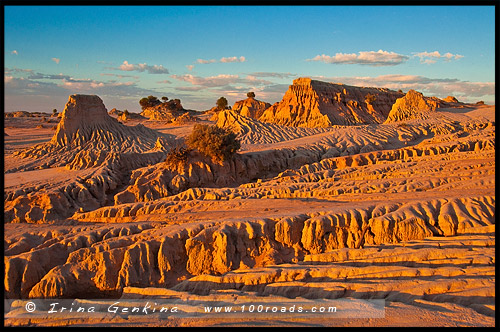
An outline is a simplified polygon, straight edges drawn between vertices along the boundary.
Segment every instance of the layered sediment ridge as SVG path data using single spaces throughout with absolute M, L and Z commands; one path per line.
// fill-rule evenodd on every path
M 249 268 L 301 261 L 307 255 L 315 255 L 342 248 L 357 248 L 371 244 L 395 243 L 439 235 L 447 236 L 466 233 L 485 226 L 494 225 L 494 196 L 451 199 L 440 199 L 408 204 L 376 204 L 363 209 L 345 210 L 339 213 L 325 211 L 273 219 L 269 218 L 251 221 L 233 221 L 184 224 L 180 227 L 166 227 L 157 223 L 139 223 L 132 225 L 110 226 L 82 226 L 77 230 L 64 229 L 54 232 L 25 234 L 19 238 L 10 240 L 6 245 L 5 258 L 6 274 L 5 285 L 7 298 L 30 297 L 38 298 L 88 296 L 103 292 L 111 294 L 119 292 L 126 286 L 170 286 L 189 276 L 204 274 L 223 274 L 239 268 Z M 32 251 L 24 252 L 26 246 L 33 247 Z
M 383 88 L 373 88 L 357 87 L 340 84 L 330 83 L 313 80 L 309 78 L 299 78 L 294 81 L 285 94 L 281 102 L 276 103 L 266 110 L 259 119 L 260 121 L 289 126 L 304 127 L 328 127 L 334 125 L 347 125 L 381 123 L 385 121 L 396 99 L 402 97 L 402 93 Z

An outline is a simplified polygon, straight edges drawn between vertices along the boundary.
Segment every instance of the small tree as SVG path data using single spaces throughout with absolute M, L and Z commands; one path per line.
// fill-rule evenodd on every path
M 160 98 L 163 100 L 163 104 L 164 103 L 168 101 L 168 97 L 164 96 Z
M 150 96 L 143 98 L 138 102 L 143 110 L 148 107 L 153 107 L 158 105 L 162 103 L 157 99 L 157 97 L 150 95 Z
M 255 98 L 255 93 L 253 92 L 248 92 L 247 95 L 248 98 Z
M 240 142 L 236 138 L 236 134 L 227 129 L 218 127 L 214 125 L 195 124 L 192 133 L 187 137 L 186 142 L 188 148 L 197 150 L 204 155 L 211 158 L 213 162 L 221 163 L 232 158 L 236 152 L 241 146 Z
M 53 115 L 57 114 L 57 109 L 53 109 L 52 114 L 53 112 Z
M 228 104 L 228 102 L 226 98 L 224 97 L 220 97 L 217 101 L 216 103 L 217 107 L 221 110 L 225 110 L 227 108 Z

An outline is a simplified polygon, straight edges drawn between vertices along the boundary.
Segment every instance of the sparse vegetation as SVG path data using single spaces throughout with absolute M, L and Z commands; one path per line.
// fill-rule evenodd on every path
M 221 110 L 225 110 L 227 108 L 228 104 L 228 102 L 226 98 L 225 97 L 221 97 L 217 100 L 216 104 L 220 111 Z
M 247 95 L 248 98 L 255 98 L 255 93 L 253 92 L 248 92 Z
M 480 105 L 484 105 L 485 104 L 484 101 L 479 101 L 475 104 Z
M 174 148 L 169 151 L 166 157 L 165 162 L 170 165 L 176 165 L 183 164 L 183 165 L 187 162 L 189 154 L 192 150 L 184 146 L 179 146 Z
M 161 100 L 164 102 L 162 103 L 166 103 L 168 101 L 168 97 L 164 96 L 162 98 L 161 96 Z
M 372 104 L 376 99 L 375 95 L 369 94 L 368 93 L 365 97 L 365 102 L 368 104 Z
M 202 154 L 212 159 L 212 161 L 220 163 L 227 160 L 231 159 L 241 146 L 240 142 L 236 138 L 236 134 L 227 129 L 218 127 L 214 125 L 210 125 L 196 124 L 194 127 L 192 132 L 186 141 L 188 148 L 195 149 Z
M 157 97 L 150 95 L 150 96 L 143 98 L 138 102 L 143 110 L 148 107 L 153 107 L 158 105 L 162 103 L 161 101 L 157 99 Z

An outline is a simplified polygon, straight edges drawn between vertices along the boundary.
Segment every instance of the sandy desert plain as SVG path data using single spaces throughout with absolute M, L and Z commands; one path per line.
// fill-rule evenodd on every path
M 226 110 L 201 112 L 184 110 L 179 101 L 169 101 L 128 117 L 109 111 L 98 96 L 72 94 L 60 116 L 4 115 L 4 291 L 5 299 L 4 324 L 8 326 L 339 326 L 495 326 L 495 105 L 461 103 L 453 97 L 438 99 L 412 90 L 405 93 L 386 89 L 356 87 L 301 78 L 295 80 L 280 102 L 270 105 L 249 97 Z M 218 163 L 193 150 L 177 162 L 165 162 L 169 150 L 183 143 L 197 123 L 232 129 L 241 143 L 241 149 L 231 159 Z M 175 303 L 180 312 L 116 312 L 77 312 L 77 307 L 108 305 L 119 301 L 124 308 L 130 303 Z M 317 305 L 324 303 L 338 303 L 337 312 L 324 314 L 263 312 L 257 308 Z M 235 315 L 203 312 L 205 306 L 239 307 L 254 304 L 255 312 Z M 46 304 L 75 300 L 74 310 L 48 314 Z M 44 307 L 30 312 L 28 304 Z

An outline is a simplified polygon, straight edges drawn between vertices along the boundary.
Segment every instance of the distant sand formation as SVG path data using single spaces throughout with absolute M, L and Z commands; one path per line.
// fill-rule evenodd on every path
M 250 117 L 258 120 L 265 110 L 271 106 L 272 104 L 257 100 L 253 97 L 248 97 L 247 99 L 235 102 L 234 106 L 233 106 L 231 110 L 243 116 Z
M 305 127 L 328 127 L 334 125 L 350 125 L 359 124 L 382 123 L 386 118 L 395 100 L 404 94 L 384 88 L 374 88 L 356 87 L 347 85 L 323 82 L 306 78 L 298 78 L 293 81 L 281 102 L 276 103 L 266 110 L 259 119 L 260 121 L 274 123 L 288 126 Z M 372 96 L 372 100 L 366 99 L 368 95 Z
M 168 145 L 166 136 L 141 124 L 132 127 L 124 125 L 109 115 L 101 99 L 94 95 L 71 95 L 62 113 L 62 117 L 50 142 L 37 145 L 20 152 L 19 156 L 23 158 L 30 158 L 44 160 L 25 170 L 61 166 L 65 166 L 70 169 L 80 169 L 98 166 L 114 158 L 119 154 L 128 153 L 134 153 L 146 156 L 148 152 L 164 151 Z
M 396 100 L 385 122 L 386 123 L 416 119 L 427 119 L 433 115 L 429 114 L 439 108 L 444 108 L 448 107 L 455 108 L 464 108 L 463 104 L 459 103 L 455 97 L 449 96 L 444 100 L 434 97 L 424 97 L 423 94 L 414 90 L 409 90 L 406 95 Z

